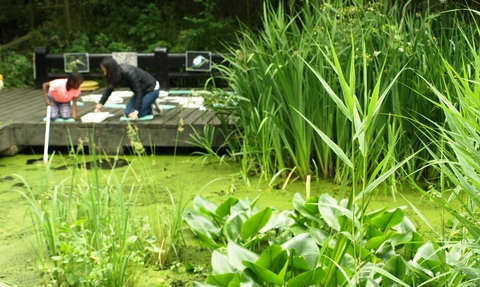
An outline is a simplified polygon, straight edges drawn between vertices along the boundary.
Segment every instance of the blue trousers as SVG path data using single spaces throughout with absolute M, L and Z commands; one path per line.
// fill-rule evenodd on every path
M 154 90 L 152 91 L 147 93 L 143 96 L 141 105 L 138 116 L 139 118 L 147 115 L 151 115 L 152 113 L 152 105 L 158 97 L 159 95 L 159 90 Z M 125 110 L 124 109 L 125 116 L 127 116 L 136 109 L 135 108 L 136 95 L 134 94 L 130 100 L 127 104 Z

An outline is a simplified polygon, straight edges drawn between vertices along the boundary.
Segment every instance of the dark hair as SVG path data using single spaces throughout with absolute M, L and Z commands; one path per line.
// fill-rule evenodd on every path
M 102 65 L 106 70 L 106 76 L 107 84 L 110 88 L 114 88 L 115 87 L 120 83 L 121 79 L 121 69 L 119 64 L 112 58 L 104 58 L 101 63 L 101 67 Z
M 68 81 L 71 82 L 78 83 L 79 81 L 83 81 L 84 79 L 84 78 L 83 74 L 82 74 L 77 71 L 73 71 L 68 77 Z

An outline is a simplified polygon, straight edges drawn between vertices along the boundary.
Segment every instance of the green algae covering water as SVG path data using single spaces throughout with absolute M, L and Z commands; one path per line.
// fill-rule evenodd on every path
M 41 200 L 43 187 L 46 183 L 50 186 L 70 184 L 76 180 L 98 181 L 102 184 L 106 184 L 114 180 L 120 182 L 126 193 L 139 188 L 137 204 L 146 208 L 154 204 L 171 204 L 170 193 L 177 202 L 181 198 L 187 204 L 197 195 L 219 203 L 225 201 L 228 197 L 245 198 L 259 198 L 258 203 L 260 207 L 270 206 L 279 210 L 292 209 L 291 199 L 297 191 L 305 196 L 307 186 L 303 180 L 291 179 L 286 183 L 284 178 L 271 182 L 257 176 L 244 177 L 239 163 L 225 161 L 221 163 L 212 161 L 205 157 L 189 155 L 173 156 L 158 155 L 154 156 L 98 156 L 94 158 L 90 156 L 53 156 L 47 164 L 35 155 L 19 155 L 0 158 L 0 284 L 3 282 L 22 287 L 39 286 L 39 276 L 35 266 L 35 240 L 31 220 L 26 214 L 28 204 L 18 191 L 29 189 Z M 194 235 L 185 230 L 188 248 L 182 248 L 178 261 L 172 263 L 163 270 L 148 268 L 143 269 L 137 286 L 191 286 L 194 280 L 201 280 L 209 264 L 209 251 L 200 247 Z M 444 215 L 439 213 L 432 202 L 419 200 L 419 195 L 410 190 L 405 190 L 394 200 L 389 193 L 380 190 L 370 203 L 369 208 L 408 206 L 410 202 L 420 209 L 433 227 L 438 229 L 442 228 Z M 343 189 L 327 180 L 311 180 L 311 196 L 327 193 L 337 198 Z M 425 222 L 416 214 L 412 208 L 408 207 L 405 212 L 421 232 L 428 229 Z M 186 272 L 187 268 L 195 269 L 195 272 Z

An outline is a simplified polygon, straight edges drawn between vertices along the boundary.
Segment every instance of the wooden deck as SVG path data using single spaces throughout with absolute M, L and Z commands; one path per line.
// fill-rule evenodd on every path
M 15 155 L 22 147 L 37 146 L 44 146 L 46 126 L 44 119 L 47 111 L 42 91 L 38 89 L 30 89 L 28 90 L 6 90 L 0 91 L 0 155 Z M 190 135 L 196 131 L 203 135 L 204 125 L 210 125 L 216 129 L 214 146 L 219 147 L 224 140 L 219 131 L 221 124 L 219 119 L 213 111 L 205 111 L 198 108 L 186 108 L 176 105 L 174 109 L 166 110 L 160 115 L 156 116 L 153 120 L 133 123 L 138 129 L 138 137 L 144 146 L 158 149 L 162 147 L 195 147 L 187 142 L 192 140 Z M 82 139 L 88 147 L 92 147 L 92 136 L 96 147 L 100 152 L 110 154 L 123 153 L 131 144 L 127 134 L 128 122 L 119 120 L 123 114 L 123 108 L 105 108 L 101 110 L 115 115 L 100 123 L 64 122 L 51 122 L 49 144 L 51 146 L 77 146 Z M 77 116 L 80 117 L 94 110 L 95 102 L 83 102 L 83 106 L 77 106 Z M 80 95 L 79 102 L 82 102 L 81 97 L 90 94 L 101 94 L 103 89 L 88 92 L 84 92 Z M 175 96 L 188 96 L 188 94 L 176 94 Z M 183 121 L 183 130 L 178 127 Z M 129 100 L 125 99 L 124 104 Z

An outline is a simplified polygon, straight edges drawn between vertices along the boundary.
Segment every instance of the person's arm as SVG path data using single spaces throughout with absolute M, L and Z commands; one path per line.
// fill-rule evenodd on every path
M 103 106 L 108 99 L 112 92 L 113 92 L 114 88 L 112 87 L 107 87 L 107 88 L 103 94 L 101 99 L 100 100 L 96 105 L 94 112 L 97 113 L 101 112 L 101 110 Z
M 74 97 L 72 100 L 72 118 L 78 121 L 77 114 L 77 97 Z
M 42 88 L 45 101 L 46 105 L 49 106 L 50 104 L 50 102 L 48 98 L 48 91 L 50 87 L 50 83 L 49 82 L 45 82 L 44 84 L 43 82 Z

